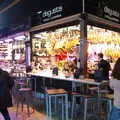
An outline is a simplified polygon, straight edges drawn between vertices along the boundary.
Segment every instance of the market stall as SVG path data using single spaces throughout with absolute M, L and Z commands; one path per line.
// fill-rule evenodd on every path
M 80 41 L 79 43 L 80 37 L 80 24 L 76 24 L 78 25 L 74 25 L 56 29 L 39 32 L 37 32 L 34 34 L 32 34 L 32 64 L 33 72 L 42 70 L 47 69 L 52 69 L 52 66 L 57 65 L 60 71 L 62 71 L 66 65 L 67 63 L 68 65 L 70 61 L 75 62 L 77 60 L 76 66 L 80 57 Z M 87 58 L 88 69 L 94 69 L 95 65 L 97 61 L 97 54 L 99 53 L 103 53 L 106 60 L 110 61 L 111 64 L 115 62 L 118 57 L 120 57 L 120 51 L 119 53 L 120 48 L 119 44 L 120 38 L 120 33 L 116 32 L 106 29 L 98 27 L 93 26 L 91 25 L 87 25 L 87 29 L 88 53 L 88 60 Z
M 66 64 L 67 66 L 68 64 L 68 68 L 65 69 L 69 69 L 69 63 L 70 64 L 74 65 L 79 58 L 79 48 L 80 30 L 80 26 L 78 23 L 77 25 L 69 26 L 61 28 L 57 28 L 57 29 L 40 32 L 36 33 L 32 35 L 32 68 L 34 73 L 36 69 L 38 71 L 46 69 L 50 70 L 55 65 L 57 65 L 58 69 L 62 72 Z
M 26 52 L 25 48 L 26 34 L 28 34 L 23 32 L 21 33 L 6 37 L 7 38 L 2 38 L 0 41 L 0 66 L 1 68 L 10 72 L 12 69 L 17 70 L 15 69 L 19 70 L 23 70 L 25 71 L 26 64 L 25 53 Z
M 119 25 L 119 9 L 115 7 L 116 1 L 112 2 L 115 3 L 111 5 L 111 3 L 102 1 L 96 1 L 94 2 L 90 0 L 87 1 L 81 1 L 83 2 L 78 4 L 82 5 L 80 9 L 77 4 L 77 0 L 75 4 L 76 8 L 71 12 L 72 11 L 65 8 L 70 7 L 71 7 L 73 1 L 70 2 L 68 7 L 65 2 L 57 4 L 57 3 L 53 4 L 53 6 L 49 7 L 47 6 L 33 14 L 32 19 L 32 26 L 33 26 L 30 31 L 31 37 L 31 52 L 32 50 L 31 60 L 32 72 L 36 73 L 37 72 L 44 70 L 51 70 L 55 67 L 57 67 L 59 72 L 63 72 L 64 75 L 64 69 L 67 69 L 65 73 L 66 74 L 73 75 L 75 70 L 71 70 L 71 68 L 75 69 L 77 68 L 81 68 L 83 69 L 83 73 L 87 78 L 87 74 L 88 70 L 95 70 L 95 65 L 96 65 L 98 61 L 97 54 L 101 52 L 102 53 L 104 54 L 104 59 L 108 60 L 113 68 L 115 60 L 120 56 L 119 49 L 119 42 L 120 40 L 119 35 L 120 37 L 119 30 L 120 26 Z M 91 5 L 94 4 L 94 10 L 96 7 L 97 11 L 92 11 Z M 67 14 L 67 10 L 70 11 L 71 14 Z M 109 13 L 111 10 L 111 14 Z M 101 14 L 97 14 L 97 12 L 99 13 Z
M 88 44 L 88 68 L 95 69 L 95 64 L 97 64 L 97 54 L 99 53 L 103 53 L 104 55 L 104 59 L 108 60 L 110 62 L 111 66 L 112 69 L 114 65 L 114 64 L 118 57 L 120 57 L 120 33 L 118 32 L 117 32 L 110 30 L 106 29 L 93 26 L 89 26 L 87 27 L 88 33 L 88 38 L 87 36 Z

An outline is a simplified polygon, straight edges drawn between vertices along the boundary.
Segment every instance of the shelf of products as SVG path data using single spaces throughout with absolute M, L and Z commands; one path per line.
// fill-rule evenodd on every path
M 113 60 L 114 61 L 119 57 L 120 57 L 120 33 L 119 33 L 112 31 L 96 27 L 90 26 L 88 26 L 88 43 L 89 41 L 88 50 L 89 55 L 94 53 L 94 52 L 98 53 L 102 52 L 106 57 L 111 57 Z
M 62 71 L 64 67 L 72 63 L 73 64 L 76 58 L 77 60 L 81 58 L 79 58 L 80 36 L 80 25 L 73 25 L 75 26 L 70 26 L 53 30 L 45 31 L 38 33 L 34 34 L 32 37 L 32 67 L 34 70 L 38 70 L 38 71 L 49 68 L 51 69 L 53 66 L 57 65 L 60 71 Z M 101 52 L 104 54 L 104 58 L 114 63 L 117 58 L 120 57 L 120 33 L 92 26 L 88 25 L 87 27 L 87 31 L 88 49 L 88 62 L 87 60 L 88 70 L 89 68 L 93 70 L 96 69 L 96 65 L 98 60 L 97 55 L 97 54 Z
M 97 63 L 98 65 L 97 60 L 98 60 L 97 55 L 99 53 L 103 53 L 104 55 L 104 59 L 108 60 L 110 62 L 111 66 L 112 69 L 114 65 L 114 64 L 118 57 L 120 57 L 120 33 L 119 33 L 112 31 L 96 27 L 90 26 L 87 27 L 88 30 L 87 35 L 88 33 L 88 38 L 87 36 L 88 42 L 88 59 L 87 63 L 88 67 L 89 70 L 93 70 L 93 72 L 96 68 Z
M 80 25 L 76 25 L 72 26 L 56 29 L 53 31 L 48 31 L 42 32 L 35 34 L 34 35 L 32 39 L 32 52 L 33 58 L 32 62 L 37 61 L 42 65 L 35 65 L 33 62 L 33 66 L 43 66 L 39 68 L 43 69 L 47 67 L 45 67 L 50 61 L 50 65 L 58 64 L 57 65 L 61 71 L 62 70 L 64 63 L 67 62 L 72 61 L 76 59 L 76 57 L 79 57 L 78 50 L 76 50 L 77 46 L 79 46 L 80 34 Z M 44 60 L 41 59 L 44 58 Z
M 5 70 L 10 71 L 10 69 L 15 69 L 15 66 L 17 66 L 16 70 L 17 69 L 21 69 L 21 66 L 25 68 L 25 36 L 23 35 L 18 35 L 20 36 L 14 35 L 16 36 L 10 36 L 10 38 L 8 37 L 1 40 L 0 41 L 0 67 Z

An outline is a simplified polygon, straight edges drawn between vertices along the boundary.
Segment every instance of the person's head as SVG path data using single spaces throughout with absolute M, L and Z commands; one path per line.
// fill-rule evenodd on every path
M 115 64 L 112 72 L 112 77 L 118 80 L 120 80 L 120 59 L 119 57 Z
M 103 58 L 103 53 L 98 53 L 98 60 L 102 60 Z

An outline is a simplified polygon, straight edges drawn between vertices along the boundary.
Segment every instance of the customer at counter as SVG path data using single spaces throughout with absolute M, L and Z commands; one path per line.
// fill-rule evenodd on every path
M 110 63 L 107 61 L 103 59 L 103 55 L 104 54 L 100 53 L 98 55 L 98 68 L 102 73 L 104 81 L 105 80 L 109 80 L 109 71 L 111 67 L 110 68 Z

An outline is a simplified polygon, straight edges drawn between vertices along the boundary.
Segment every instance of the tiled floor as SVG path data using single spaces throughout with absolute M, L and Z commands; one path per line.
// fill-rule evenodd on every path
M 16 107 L 15 106 L 13 107 L 8 109 L 10 114 L 11 120 L 49 120 L 51 119 L 47 118 L 47 116 L 41 112 L 39 112 L 35 110 L 35 112 L 29 115 L 31 116 L 29 117 L 28 118 L 27 111 L 26 107 L 22 113 L 20 109 L 19 109 L 17 117 L 16 116 Z M 83 118 L 82 118 L 78 117 L 80 118 L 76 118 L 73 120 L 83 120 Z M 4 119 L 0 113 L 0 120 L 4 120 Z M 62 120 L 60 118 L 58 119 L 59 118 L 54 118 L 54 120 Z M 96 120 L 92 118 L 90 119 L 88 120 Z
M 17 117 L 16 116 L 16 107 L 13 107 L 8 109 L 10 114 L 11 120 L 48 120 L 50 119 L 46 119 L 48 118 L 42 113 L 36 111 L 30 115 L 30 116 L 29 118 L 25 109 L 24 112 L 20 112 L 20 109 L 18 113 L 19 113 Z M 4 120 L 1 114 L 0 115 L 0 120 Z

